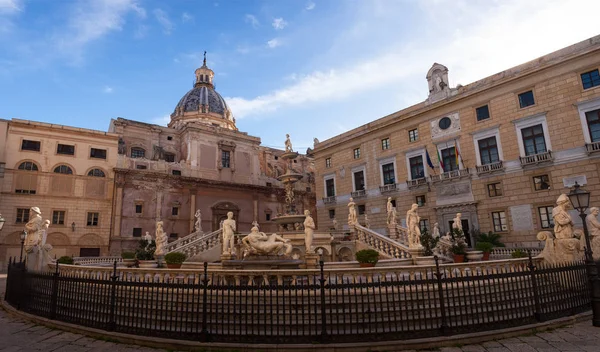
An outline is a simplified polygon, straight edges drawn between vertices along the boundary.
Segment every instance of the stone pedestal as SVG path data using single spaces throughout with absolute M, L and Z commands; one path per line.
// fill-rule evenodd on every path
M 241 260 L 232 259 L 230 260 L 222 260 L 222 267 L 225 269 L 248 270 L 262 270 L 269 271 L 267 270 L 285 269 L 283 270 L 292 269 L 298 269 L 304 263 L 300 260 L 289 259 L 287 256 L 267 255 L 250 255 Z
M 424 249 L 421 245 L 420 247 L 417 247 L 409 248 L 409 251 L 412 257 L 413 258 L 422 257 L 424 253 Z
M 398 234 L 397 226 L 395 224 L 391 225 L 392 224 L 388 225 L 388 237 L 392 239 L 398 239 L 399 235 Z
M 231 261 L 229 260 L 235 259 L 235 256 L 231 254 L 221 254 L 221 258 L 220 256 L 221 262 L 227 261 Z
M 308 269 L 314 269 L 319 268 L 319 255 L 314 253 L 306 253 L 305 256 L 305 268 Z

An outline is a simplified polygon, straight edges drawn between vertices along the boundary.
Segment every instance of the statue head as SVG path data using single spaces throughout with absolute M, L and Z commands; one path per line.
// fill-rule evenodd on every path
M 233 215 L 233 211 L 232 213 L 231 211 L 227 213 L 227 215 L 228 219 L 232 219 L 234 214 Z
M 412 209 L 413 211 L 417 209 L 418 209 L 419 206 L 417 205 L 419 204 L 413 203 L 411 207 L 411 211 Z
M 41 212 L 39 208 L 37 207 L 31 207 L 30 210 L 30 212 L 35 213 L 33 214 L 41 215 Z
M 387 201 L 390 202 L 391 202 L 392 198 L 390 197 L 388 197 Z
M 291 136 L 288 134 L 286 134 L 286 138 L 289 138 Z
M 310 216 L 310 211 L 308 210 L 304 210 L 304 215 L 306 216 Z
M 462 214 L 461 213 L 457 213 L 456 216 L 457 218 L 461 218 Z
M 258 233 L 259 231 L 259 230 L 257 226 L 253 226 L 251 229 L 251 233 Z
M 563 205 L 567 204 L 568 206 L 569 201 L 568 196 L 565 194 L 561 194 L 558 198 L 556 202 L 557 205 Z
M 351 196 L 349 200 L 350 203 L 353 202 L 353 198 Z
M 597 207 L 591 207 L 590 210 L 590 214 L 594 214 L 592 215 L 596 216 L 600 213 L 600 209 Z
M 163 225 L 163 221 L 159 221 L 156 223 L 156 227 L 159 228 L 161 228 L 162 230 Z

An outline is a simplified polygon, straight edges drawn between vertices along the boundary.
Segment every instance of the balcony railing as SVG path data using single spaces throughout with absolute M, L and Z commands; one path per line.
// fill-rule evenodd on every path
M 351 197 L 356 198 L 366 197 L 366 190 L 362 189 L 364 190 L 359 190 L 351 192 Z
M 379 187 L 380 189 L 380 193 L 386 193 L 393 192 L 397 190 L 397 185 L 394 183 L 390 184 L 387 184 Z
M 491 173 L 504 170 L 503 162 L 502 161 L 498 161 L 498 162 L 488 164 L 479 166 L 476 166 L 476 170 L 478 175 L 489 173 Z
M 523 157 L 519 157 L 522 166 L 533 165 L 546 162 L 552 162 L 553 160 L 552 152 L 551 151 L 547 151 L 547 152 L 536 154 L 530 155 Z
M 595 152 L 600 152 L 600 141 L 597 142 L 589 143 L 587 143 L 585 144 L 586 150 L 588 154 L 597 153 Z
M 430 177 L 432 182 L 435 183 L 444 181 L 448 181 L 458 179 L 466 178 L 470 177 L 470 173 L 468 168 L 463 169 L 455 170 L 436 175 L 431 175 Z
M 331 196 L 327 197 L 324 197 L 323 199 L 323 203 L 326 204 L 331 204 L 336 203 L 336 196 Z
M 407 180 L 406 182 L 409 189 L 414 189 L 428 184 L 427 180 L 424 176 L 423 178 L 420 178 L 412 180 Z

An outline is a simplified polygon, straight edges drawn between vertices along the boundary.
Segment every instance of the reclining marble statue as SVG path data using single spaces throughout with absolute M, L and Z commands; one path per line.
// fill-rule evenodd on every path
M 538 240 L 545 241 L 545 246 L 542 252 L 539 256 L 549 263 L 555 263 L 568 262 L 582 259 L 583 255 L 583 249 L 584 245 L 582 231 L 574 229 L 574 224 L 568 211 L 570 202 L 566 194 L 561 194 L 556 201 L 557 206 L 553 208 L 552 215 L 554 222 L 554 234 L 549 231 L 542 231 L 537 234 Z
M 24 226 L 27 233 L 25 244 L 26 264 L 27 270 L 38 272 L 43 271 L 47 265 L 47 264 L 56 262 L 51 257 L 49 252 L 52 250 L 52 246 L 46 243 L 47 235 L 47 231 L 50 224 L 50 220 L 43 221 L 39 207 L 32 207 L 30 210 L 30 221 Z
M 268 235 L 263 232 L 259 232 L 258 227 L 253 227 L 250 234 L 249 234 L 242 239 L 242 243 L 244 247 L 243 257 L 245 258 L 249 255 L 289 255 L 293 249 L 289 239 L 285 239 L 275 233 Z

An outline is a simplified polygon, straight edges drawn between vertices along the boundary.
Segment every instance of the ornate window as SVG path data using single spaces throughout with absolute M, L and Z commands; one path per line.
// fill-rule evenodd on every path
M 32 162 L 27 161 L 22 163 L 18 166 L 18 170 L 30 171 L 28 172 L 20 173 L 15 179 L 15 193 L 24 194 L 36 194 L 37 184 L 37 176 L 38 166 Z
M 236 144 L 233 142 L 222 140 L 218 142 L 218 147 L 220 158 L 218 164 L 218 169 L 220 170 L 224 168 L 229 168 L 233 173 L 235 170 L 235 152 Z
M 496 137 L 495 135 L 490 137 L 478 140 L 479 153 L 481 165 L 486 165 L 498 162 L 500 160 Z
M 552 211 L 553 207 L 551 206 L 544 206 L 542 207 L 538 207 L 538 213 L 539 215 L 541 228 L 546 229 L 555 227 L 554 226 L 554 222 L 552 216 Z
M 131 149 L 131 158 L 145 158 L 145 150 L 142 148 L 138 147 L 134 147 L 132 148 Z
M 592 143 L 600 141 L 600 109 L 591 111 L 585 112 L 586 120 L 590 138 L 590 140 Z
M 354 191 L 366 190 L 365 189 L 365 181 L 364 170 L 361 170 L 353 173 L 354 185 Z
M 72 175 L 73 173 L 72 169 L 69 166 L 65 165 L 60 165 L 56 167 L 55 168 L 53 172 L 55 173 Z
M 97 169 L 93 169 L 88 172 L 87 176 L 100 177 L 105 177 L 105 173 L 101 170 L 96 168 Z
M 528 127 L 521 130 L 525 152 L 526 156 L 543 153 L 547 151 L 544 134 L 543 128 L 544 127 L 540 124 L 534 126 Z
M 447 148 L 441 150 L 442 161 L 443 163 L 444 172 L 454 171 L 459 169 L 458 162 L 457 164 L 456 150 L 454 146 Z
M 392 184 L 396 183 L 395 178 L 394 163 L 390 163 L 382 165 L 383 183 L 385 185 Z
M 326 197 L 330 197 L 335 196 L 335 180 L 332 178 L 328 179 L 327 179 L 325 183 L 326 185 Z
M 19 170 L 34 171 L 38 171 L 38 168 L 36 164 L 32 162 L 24 162 L 20 164 L 18 168 Z
M 417 155 L 419 156 L 411 157 L 409 160 L 410 167 L 411 179 L 412 180 L 420 179 L 425 177 L 424 170 L 423 158 L 422 155 Z
M 506 215 L 504 211 L 499 211 L 497 212 L 492 212 L 492 217 L 494 232 L 505 232 L 508 230 L 507 223 Z
M 231 155 L 230 151 L 223 150 L 221 153 L 221 167 L 224 168 L 230 168 L 231 164 Z

